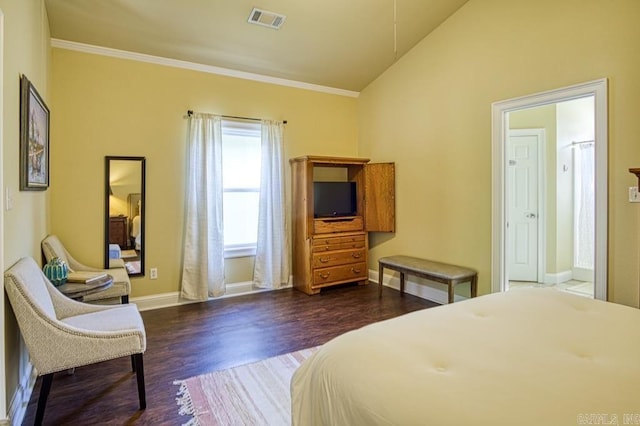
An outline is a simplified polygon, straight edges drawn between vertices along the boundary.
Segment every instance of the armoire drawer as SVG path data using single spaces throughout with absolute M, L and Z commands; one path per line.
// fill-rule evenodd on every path
M 356 281 L 368 278 L 366 263 L 362 262 L 363 263 L 349 264 L 340 266 L 318 269 L 313 270 L 313 285 L 322 285 L 327 283 Z
M 365 244 L 365 235 L 353 235 L 349 236 L 336 237 L 324 238 L 313 238 L 313 249 L 314 253 L 317 252 L 337 250 L 344 250 L 349 249 L 364 248 Z
M 313 258 L 313 268 L 323 268 L 341 265 L 345 264 L 356 263 L 364 261 L 366 254 L 364 249 L 354 249 L 356 250 L 337 251 L 314 253 Z

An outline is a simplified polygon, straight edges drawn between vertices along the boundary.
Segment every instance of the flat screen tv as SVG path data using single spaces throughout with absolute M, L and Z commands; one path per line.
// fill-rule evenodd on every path
M 313 194 L 314 202 L 314 217 L 319 218 L 334 217 L 355 216 L 357 212 L 356 182 L 314 182 Z

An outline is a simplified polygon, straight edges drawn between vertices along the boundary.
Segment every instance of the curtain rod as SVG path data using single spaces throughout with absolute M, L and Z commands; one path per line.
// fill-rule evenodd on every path
M 594 143 L 596 141 L 592 140 L 586 140 L 584 141 L 574 141 L 570 144 L 575 145 L 586 144 L 590 143 Z
M 255 121 L 262 121 L 261 119 L 257 118 L 246 117 L 238 116 L 221 115 L 221 117 L 225 118 L 234 119 L 246 120 Z M 188 110 L 186 114 L 190 117 L 194 114 L 194 110 Z M 283 120 L 283 124 L 287 124 L 287 120 Z

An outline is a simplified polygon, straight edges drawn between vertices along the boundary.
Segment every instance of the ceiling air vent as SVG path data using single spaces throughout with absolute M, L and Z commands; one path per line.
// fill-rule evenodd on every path
M 254 7 L 250 14 L 248 21 L 250 23 L 259 25 L 267 27 L 274 29 L 279 29 L 284 22 L 286 16 L 272 12 L 266 11 Z

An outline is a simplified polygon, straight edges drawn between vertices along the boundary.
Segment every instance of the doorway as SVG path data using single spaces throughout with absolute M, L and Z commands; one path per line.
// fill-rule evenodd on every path
M 576 279 L 583 280 L 593 286 L 593 297 L 606 301 L 607 236 L 607 81 L 604 79 L 500 102 L 493 103 L 493 195 L 492 292 L 508 290 L 510 281 L 520 277 L 540 285 L 554 285 Z M 545 154 L 538 153 L 538 166 L 522 166 L 520 181 L 514 180 L 520 159 L 513 164 L 512 142 L 514 129 L 531 133 L 530 127 L 544 128 L 547 137 Z M 541 118 L 546 113 L 552 126 L 523 121 L 522 117 L 534 112 Z M 534 178 L 543 189 L 537 192 L 538 199 L 532 201 L 532 184 L 523 189 L 524 182 Z M 519 225 L 515 227 L 514 206 L 535 207 L 534 201 L 539 203 L 536 209 L 522 209 Z M 520 153 L 532 150 L 533 138 L 520 139 Z M 527 260 L 527 275 L 523 275 L 513 264 L 514 256 L 518 262 Z M 591 119 L 591 125 L 583 119 L 575 119 L 580 114 Z M 536 275 L 531 265 L 537 263 Z M 538 238 L 532 238 L 536 229 Z M 538 176 L 531 174 L 538 169 Z M 536 251 L 534 240 L 539 243 Z M 585 114 L 585 108 L 591 111 Z
M 5 348 L 4 338 L 0 343 L 0 424 L 5 418 L 5 413 L 7 413 L 6 396 Z M 3 123 L 4 112 L 3 109 L 3 102 L 0 102 L 0 187 L 2 191 L 6 191 L 4 183 L 3 172 L 3 150 L 4 152 L 3 137 L 4 132 Z M 4 13 L 0 8 L 0 81 L 4 81 L 3 76 L 4 46 Z M 0 243 L 4 245 L 4 197 L 0 197 Z M 4 296 L 0 302 L 0 316 L 4 321 L 5 315 Z M 4 94 L 3 85 L 0 83 L 0 100 L 4 100 Z M 0 270 L 4 271 L 4 256 L 0 256 Z M 4 283 L 2 287 L 4 290 Z

